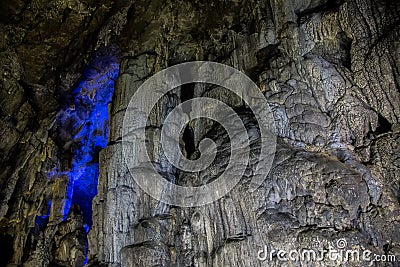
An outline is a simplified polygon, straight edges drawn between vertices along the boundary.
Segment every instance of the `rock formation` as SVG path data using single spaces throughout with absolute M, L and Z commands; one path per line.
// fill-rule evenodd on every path
M 345 247 L 380 255 L 396 255 L 400 261 L 400 161 L 400 25 L 399 20 L 400 2 L 393 0 L 336 0 L 154 1 L 37 1 L 5 0 L 0 9 L 0 77 L 0 168 L 0 266 L 227 266 L 339 266 L 365 266 L 371 263 L 325 258 L 319 261 L 280 261 L 277 250 L 328 249 L 339 245 L 338 241 L 346 241 Z M 237 186 L 224 197 L 208 205 L 188 208 L 167 205 L 152 198 L 138 187 L 127 168 L 122 153 L 122 122 L 128 103 L 141 84 L 155 73 L 178 63 L 201 60 L 224 63 L 245 73 L 258 85 L 273 111 L 277 134 L 277 144 L 273 166 L 263 184 L 254 192 L 250 191 L 248 182 L 254 174 L 254 166 L 259 161 L 260 137 L 254 116 L 240 98 L 222 88 L 204 84 L 188 84 L 177 88 L 162 98 L 153 109 L 147 130 L 149 154 L 163 177 L 180 185 L 201 185 L 216 179 L 229 161 L 229 139 L 223 127 L 208 120 L 200 119 L 190 122 L 182 136 L 182 150 L 190 159 L 199 156 L 198 145 L 203 138 L 211 138 L 218 144 L 219 156 L 208 169 L 193 174 L 172 167 L 160 149 L 160 132 L 167 114 L 180 103 L 196 97 L 210 97 L 223 101 L 235 109 L 247 127 L 250 139 L 251 158 L 245 174 Z M 108 101 L 106 96 L 114 82 L 113 73 L 120 68 L 108 110 L 110 123 L 91 128 L 94 120 L 90 115 L 100 101 L 104 108 Z M 84 181 L 70 174 L 81 155 L 91 155 L 84 163 Z M 395 262 L 371 262 L 372 266 L 397 266 Z M 267 253 L 266 249 L 276 253 L 259 260 L 260 251 Z M 108 143 L 94 142 L 101 137 L 108 137 Z M 87 173 L 86 166 L 93 166 L 93 173 Z M 88 145 L 93 148 L 88 152 L 81 147 Z

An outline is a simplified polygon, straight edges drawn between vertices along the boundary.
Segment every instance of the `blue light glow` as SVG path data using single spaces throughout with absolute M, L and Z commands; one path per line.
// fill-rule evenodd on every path
M 101 57 L 95 59 L 93 63 L 85 70 L 83 78 L 73 92 L 74 102 L 60 114 L 59 119 L 61 123 L 61 127 L 71 135 L 72 143 L 71 149 L 73 154 L 71 170 L 67 173 L 71 183 L 70 190 L 67 194 L 66 202 L 68 203 L 64 212 L 64 218 L 67 217 L 71 204 L 79 205 L 82 211 L 84 222 L 89 228 L 92 224 L 92 199 L 97 193 L 97 184 L 99 172 L 98 154 L 101 149 L 105 148 L 108 142 L 108 104 L 110 103 L 114 90 L 114 84 L 118 74 L 119 66 L 115 57 Z M 84 230 L 88 231 L 88 227 Z
M 88 262 L 88 256 L 87 254 L 84 262 L 83 261 L 83 266 L 87 264 Z
M 40 216 L 36 216 L 35 221 L 35 227 L 39 229 L 44 229 L 46 226 L 49 220 L 49 217 L 51 209 L 52 200 L 50 200 L 47 205 L 47 210 L 46 214 Z

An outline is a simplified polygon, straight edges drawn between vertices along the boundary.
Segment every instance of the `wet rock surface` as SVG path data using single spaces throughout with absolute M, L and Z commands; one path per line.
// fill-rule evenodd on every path
M 82 266 L 88 257 L 88 266 L 338 266 L 365 266 L 366 262 L 320 260 L 312 262 L 282 261 L 274 254 L 271 260 L 259 261 L 258 252 L 266 247 L 277 250 L 326 249 L 337 246 L 338 239 L 344 239 L 348 248 L 369 250 L 376 254 L 400 256 L 399 214 L 400 192 L 399 169 L 400 67 L 399 20 L 400 5 L 397 1 L 337 0 L 293 1 L 149 1 L 128 2 L 56 1 L 9 2 L 0 11 L 1 84 L 0 195 L 0 239 L 8 260 L 10 266 Z M 215 61 L 229 65 L 245 73 L 259 86 L 273 111 L 277 132 L 277 148 L 273 165 L 266 180 L 256 191 L 250 192 L 249 183 L 259 158 L 260 138 L 254 117 L 238 97 L 221 88 L 202 84 L 181 86 L 162 98 L 153 110 L 147 131 L 149 153 L 154 163 L 166 179 L 181 185 L 201 185 L 216 179 L 229 161 L 229 137 L 220 125 L 201 119 L 192 121 L 182 143 L 183 152 L 189 157 L 198 157 L 198 143 L 205 138 L 212 138 L 219 146 L 218 158 L 211 167 L 198 173 L 178 171 L 166 160 L 160 149 L 160 132 L 168 112 L 189 98 L 204 96 L 218 99 L 235 108 L 247 127 L 251 142 L 250 163 L 240 183 L 228 194 L 214 203 L 194 208 L 181 208 L 160 203 L 142 191 L 131 177 L 122 154 L 122 120 L 129 101 L 137 89 L 148 77 L 169 66 L 193 60 Z M 65 219 L 63 209 L 68 192 L 69 178 L 59 174 L 70 169 L 71 155 L 66 149 L 67 137 L 60 138 L 55 118 L 79 77 L 93 49 L 115 42 L 120 48 L 120 69 L 110 109 L 109 145 L 99 155 L 100 172 L 97 193 L 93 201 L 93 224 L 86 236 L 81 210 L 76 206 Z M 394 263 L 371 262 L 372 266 L 398 266 Z

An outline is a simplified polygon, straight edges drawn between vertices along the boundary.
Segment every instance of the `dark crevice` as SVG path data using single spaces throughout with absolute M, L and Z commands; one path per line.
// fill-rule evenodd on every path
M 199 43 L 206 38 L 208 38 L 208 37 L 205 32 L 200 29 L 196 29 L 198 28 L 191 30 L 189 33 L 190 35 L 193 39 L 194 40 L 198 43 Z
M 256 54 L 257 62 L 257 66 L 254 67 L 248 70 L 246 73 L 253 81 L 257 81 L 258 77 L 263 70 L 271 68 L 271 61 L 276 58 L 282 56 L 278 46 L 278 44 L 271 44 L 273 45 L 269 45 L 264 48 L 259 50 Z
M 375 134 L 377 135 L 387 133 L 391 131 L 392 125 L 387 119 L 380 114 L 378 114 L 378 125 L 374 133 Z
M 36 113 L 36 109 L 37 111 L 39 107 L 37 107 L 33 101 L 34 97 L 34 90 L 32 86 L 24 80 L 20 79 L 19 81 L 18 79 L 18 84 L 21 86 L 24 91 L 24 100 L 27 100 L 32 107 L 32 108 Z
M 344 55 L 342 57 L 341 62 L 345 68 L 346 67 L 349 70 L 351 70 L 351 50 L 352 40 L 343 32 L 339 32 L 337 38 L 338 36 L 340 46 L 343 51 L 344 51 Z
M 182 138 L 183 142 L 184 140 L 184 145 L 186 153 L 187 153 L 186 157 L 189 158 L 194 153 L 196 149 L 194 139 L 194 132 L 191 126 L 187 125 L 184 130 Z
M 181 86 L 181 94 L 180 99 L 182 103 L 193 98 L 194 96 L 194 92 L 195 84 L 193 83 L 189 83 Z M 187 113 L 185 114 L 190 114 L 191 110 L 191 107 L 188 105 L 184 105 L 183 108 L 183 112 Z
M 257 25 L 255 20 L 253 19 L 251 19 L 249 23 L 249 30 L 248 30 L 250 34 L 256 33 L 257 31 Z
M 0 260 L 0 267 L 6 266 L 8 262 L 12 259 L 14 251 L 13 248 L 13 241 L 14 241 L 12 236 L 8 234 L 0 234 L 0 249 L 1 253 Z
M 191 126 L 188 124 L 185 128 L 183 132 L 182 139 L 184 143 L 184 148 L 186 152 L 186 157 L 189 158 L 195 151 L 194 132 Z M 194 95 L 194 91 L 195 85 L 194 83 L 189 83 L 181 86 L 181 92 L 180 99 L 182 103 L 191 99 L 193 99 Z M 191 105 L 183 105 L 182 108 L 184 113 L 185 113 L 189 115 L 192 110 Z
M 267 61 L 268 64 L 271 58 L 272 59 L 281 56 L 281 52 L 280 52 L 278 44 L 271 44 L 262 49 L 257 52 L 256 56 L 258 64 L 260 65 L 266 61 Z
M 70 15 L 72 11 L 72 9 L 70 8 L 66 8 L 65 10 L 64 8 L 63 15 L 61 21 L 61 23 L 65 23 Z
M 235 33 L 239 33 L 242 32 L 243 28 L 241 24 L 236 24 L 238 25 L 233 25 L 230 29 L 234 31 Z

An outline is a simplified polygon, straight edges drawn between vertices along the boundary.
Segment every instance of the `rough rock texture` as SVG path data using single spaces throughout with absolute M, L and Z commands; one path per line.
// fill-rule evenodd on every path
M 67 220 L 62 221 L 62 213 L 54 203 L 49 215 L 48 201 L 64 201 L 69 180 L 61 175 L 48 179 L 46 173 L 59 164 L 62 170 L 68 170 L 68 163 L 59 163 L 65 152 L 57 143 L 52 124 L 60 104 L 57 94 L 65 95 L 79 76 L 83 62 L 76 57 L 86 57 L 89 50 L 112 41 L 117 36 L 121 57 L 120 72 L 110 110 L 110 138 L 108 147 L 100 153 L 100 171 L 98 193 L 93 202 L 93 224 L 88 235 L 89 266 L 339 266 L 367 266 L 365 262 L 316 261 L 312 262 L 279 261 L 276 254 L 269 260 L 257 260 L 259 249 L 324 249 L 337 246 L 337 240 L 345 238 L 348 248 L 368 249 L 375 253 L 400 256 L 400 182 L 399 178 L 400 110 L 400 30 L 398 1 L 341 0 L 198 1 L 146 0 L 111 4 L 86 2 L 11 2 L 1 8 L 1 78 L 1 174 L 0 239 L 12 264 L 28 266 L 82 266 L 86 240 L 79 208 L 72 208 Z M 194 175 L 174 169 L 160 151 L 160 130 L 167 113 L 180 103 L 193 97 L 206 96 L 223 100 L 237 110 L 250 132 L 252 157 L 245 175 L 237 187 L 219 201 L 197 208 L 171 207 L 155 200 L 139 189 L 128 172 L 122 155 L 121 130 L 124 112 L 136 89 L 151 75 L 171 65 L 192 60 L 205 60 L 221 62 L 243 71 L 258 84 L 273 110 L 278 136 L 277 150 L 274 163 L 268 177 L 257 191 L 250 193 L 247 182 L 252 176 L 260 141 L 254 117 L 238 98 L 222 89 L 199 84 L 179 87 L 162 99 L 154 109 L 148 131 L 150 154 L 164 177 L 181 185 L 201 184 L 216 178 L 229 159 L 229 153 L 222 152 L 211 168 Z M 195 120 L 189 125 L 194 134 L 183 138 L 186 155 L 195 157 L 197 145 L 204 137 L 213 138 L 223 151 L 229 144 L 225 130 L 209 121 Z M 41 229 L 34 221 L 47 214 L 50 222 Z M 372 262 L 372 266 L 398 266 L 394 263 Z
M 94 225 L 89 235 L 89 248 L 91 257 L 113 266 L 259 266 L 263 264 L 270 266 L 295 266 L 308 265 L 303 262 L 283 263 L 274 258 L 272 262 L 260 262 L 256 253 L 266 245 L 276 249 L 293 249 L 312 248 L 317 237 L 320 248 L 335 245 L 336 239 L 345 238 L 349 247 L 363 246 L 376 253 L 400 254 L 398 229 L 399 209 L 396 159 L 398 152 L 397 130 L 399 111 L 399 26 L 396 16 L 400 6 L 396 2 L 342 1 L 260 1 L 199 3 L 150 1 L 145 4 L 136 4 L 122 36 L 122 62 L 111 114 L 111 144 L 101 155 L 102 162 L 99 183 L 99 193 L 94 202 Z M 120 139 L 123 111 L 134 92 L 148 76 L 168 66 L 191 60 L 211 60 L 225 63 L 245 72 L 259 85 L 274 111 L 278 133 L 278 146 L 274 165 L 268 177 L 256 193 L 250 194 L 245 182 L 252 174 L 251 167 L 238 186 L 229 194 L 215 203 L 199 208 L 170 207 L 157 202 L 141 191 L 132 181 L 126 168 L 114 168 L 123 164 Z M 191 185 L 193 180 L 200 184 L 215 178 L 228 160 L 229 154 L 223 154 L 210 170 L 195 174 L 182 173 L 172 167 L 159 152 L 159 132 L 167 112 L 190 95 L 218 98 L 239 109 L 243 109 L 242 102 L 219 88 L 195 85 L 182 87 L 162 100 L 157 107 L 148 130 L 151 142 L 150 153 L 166 178 L 176 180 L 178 184 Z M 222 146 L 227 137 L 223 130 L 202 120 L 192 122 L 195 137 L 183 141 L 198 143 L 203 137 L 212 137 Z M 312 266 L 331 266 L 339 263 L 327 260 L 308 264 Z M 259 138 L 253 134 L 252 151 L 257 154 Z M 359 266 L 360 262 L 348 262 L 345 266 Z M 242 118 L 249 120 L 249 113 L 243 110 Z M 248 121 L 248 128 L 256 127 Z
M 87 238 L 79 208 L 71 209 L 69 216 L 64 209 L 71 180 L 63 172 L 69 170 L 71 162 L 70 158 L 71 152 L 67 143 L 72 140 L 66 140 L 61 137 L 56 114 L 70 102 L 74 85 L 82 75 L 83 68 L 87 63 L 94 48 L 101 49 L 113 36 L 114 32 L 106 30 L 112 22 L 111 14 L 117 14 L 111 10 L 115 3 L 111 1 L 96 2 L 92 1 L 6 1 L 1 2 L 0 9 L 0 168 L 0 233 L 1 255 L 0 266 L 5 266 L 8 262 L 17 266 L 82 266 L 87 254 Z M 117 32 L 119 27 L 113 27 Z

